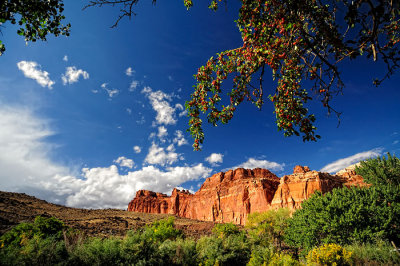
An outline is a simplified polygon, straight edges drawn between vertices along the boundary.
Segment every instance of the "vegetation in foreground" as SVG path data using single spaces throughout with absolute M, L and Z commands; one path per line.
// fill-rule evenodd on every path
M 250 214 L 245 230 L 241 230 L 233 224 L 216 224 L 212 236 L 204 236 L 197 240 L 188 238 L 174 227 L 174 217 L 160 220 L 139 230 L 131 231 L 123 238 L 87 238 L 80 232 L 67 227 L 60 221 L 54 218 L 37 217 L 33 223 L 22 223 L 0 237 L 0 265 L 305 265 L 400 265 L 400 254 L 393 246 L 399 244 L 400 228 L 400 188 L 399 181 L 400 160 L 395 155 L 366 161 L 356 170 L 364 175 L 366 181 L 372 184 L 372 187 L 336 189 L 324 195 L 316 193 L 302 205 L 302 209 L 295 212 L 292 217 L 287 209 L 274 210 L 263 213 Z

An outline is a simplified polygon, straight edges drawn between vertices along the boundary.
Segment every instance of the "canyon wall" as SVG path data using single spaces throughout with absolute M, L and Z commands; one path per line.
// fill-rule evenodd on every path
M 142 190 L 137 191 L 135 198 L 128 204 L 128 211 L 152 213 L 165 213 L 193 219 L 218 222 L 229 222 L 244 225 L 249 213 L 260 212 L 283 207 L 287 207 L 293 210 L 299 208 L 302 202 L 309 197 L 316 191 L 328 192 L 335 188 L 354 185 L 364 185 L 362 177 L 355 174 L 354 169 L 346 169 L 333 175 L 316 171 L 310 171 L 309 167 L 295 166 L 293 174 L 279 178 L 269 170 L 258 168 L 252 170 L 240 168 L 218 173 L 206 179 L 200 189 L 194 195 L 185 190 L 181 191 L 177 189 L 173 190 L 170 197 L 165 194 Z

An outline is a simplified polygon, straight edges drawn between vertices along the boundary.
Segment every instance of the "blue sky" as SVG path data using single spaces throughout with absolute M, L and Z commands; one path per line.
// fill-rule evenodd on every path
M 318 101 L 311 103 L 310 108 L 317 116 L 318 133 L 323 138 L 315 143 L 305 143 L 298 137 L 285 138 L 276 128 L 272 106 L 268 101 L 260 112 L 248 102 L 241 105 L 230 124 L 214 127 L 205 124 L 206 137 L 202 152 L 194 152 L 191 147 L 192 139 L 186 131 L 188 120 L 182 107 L 191 94 L 194 83 L 193 74 L 215 53 L 241 46 L 241 38 L 234 22 L 239 8 L 235 2 L 215 13 L 200 4 L 187 11 L 180 0 L 169 3 L 160 2 L 155 6 L 144 1 L 137 6 L 138 15 L 131 20 L 122 20 L 116 29 L 110 28 L 118 14 L 118 9 L 106 8 L 93 8 L 82 11 L 83 4 L 78 1 L 66 1 L 65 17 L 72 25 L 70 37 L 49 37 L 47 42 L 27 43 L 16 33 L 16 28 L 6 23 L 1 38 L 8 50 L 0 58 L 0 174 L 0 190 L 24 192 L 52 202 L 87 208 L 125 208 L 138 189 L 148 189 L 168 193 L 176 186 L 196 191 L 205 178 L 220 171 L 239 167 L 252 168 L 259 167 L 268 168 L 279 176 L 290 174 L 295 165 L 306 165 L 315 170 L 335 172 L 360 160 L 390 152 L 398 154 L 400 150 L 400 106 L 399 75 L 397 74 L 377 88 L 372 85 L 372 78 L 382 76 L 385 67 L 380 61 L 374 64 L 363 59 L 342 64 L 341 71 L 345 86 L 344 93 L 333 100 L 334 107 L 342 113 L 340 127 L 335 116 L 328 117 Z M 267 74 L 264 87 L 268 87 L 270 93 L 274 93 L 274 84 Z

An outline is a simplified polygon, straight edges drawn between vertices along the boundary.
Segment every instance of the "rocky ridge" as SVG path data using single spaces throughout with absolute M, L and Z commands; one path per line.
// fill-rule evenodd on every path
M 316 191 L 324 193 L 343 186 L 364 186 L 363 178 L 354 172 L 354 167 L 347 168 L 334 175 L 311 170 L 306 166 L 296 166 L 292 174 L 279 178 L 269 170 L 258 168 L 252 170 L 240 168 L 218 173 L 206 179 L 199 191 L 193 194 L 185 190 L 174 189 L 170 197 L 165 194 L 144 190 L 137 191 L 136 196 L 128 205 L 128 211 L 138 212 L 171 214 L 186 218 L 216 222 L 231 222 L 237 224 L 244 225 L 249 213 L 260 212 L 283 207 L 287 207 L 292 210 L 300 208 L 302 202 L 309 197 Z

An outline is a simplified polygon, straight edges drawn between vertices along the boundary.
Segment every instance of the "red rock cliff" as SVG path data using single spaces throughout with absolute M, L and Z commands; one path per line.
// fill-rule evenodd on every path
M 199 190 L 194 195 L 184 190 L 174 189 L 171 196 L 144 190 L 137 191 L 135 198 L 129 203 L 128 211 L 155 213 L 166 213 L 193 219 L 218 222 L 231 222 L 244 225 L 249 213 L 260 212 L 275 208 L 286 207 L 293 209 L 299 208 L 301 203 L 317 190 L 324 193 L 330 191 L 334 188 L 362 183 L 362 177 L 349 174 L 333 175 L 310 170 L 308 167 L 296 166 L 292 175 L 287 175 L 279 179 L 276 175 L 265 169 L 256 168 L 252 170 L 240 168 L 219 173 L 207 178 Z

